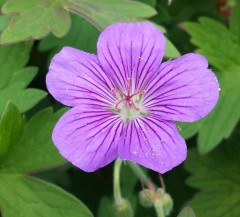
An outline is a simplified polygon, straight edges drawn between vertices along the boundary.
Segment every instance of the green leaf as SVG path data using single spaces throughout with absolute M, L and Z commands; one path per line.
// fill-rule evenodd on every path
M 50 35 L 41 41 L 39 47 L 40 51 L 48 51 L 52 49 L 54 49 L 51 55 L 49 56 L 54 56 L 52 55 L 56 53 L 64 46 L 69 46 L 77 48 L 84 51 L 92 53 L 96 53 L 96 46 L 98 38 L 100 31 L 96 29 L 93 25 L 83 18 L 75 14 L 71 14 L 72 25 L 70 30 L 68 34 L 60 40 L 52 35 Z
M 56 122 L 66 109 L 62 109 L 54 114 L 50 108 L 49 109 L 45 109 L 36 114 L 32 119 L 25 124 L 21 131 L 21 136 L 17 139 L 12 140 L 5 155 L 0 158 L 0 205 L 3 217 L 24 217 L 28 216 L 35 217 L 41 217 L 46 215 L 46 214 L 52 217 L 64 216 L 73 217 L 91 217 L 93 216 L 84 204 L 71 195 L 56 186 L 26 175 L 26 173 L 33 172 L 40 169 L 44 169 L 64 163 L 65 161 L 60 155 L 53 144 L 51 138 L 51 133 Z M 6 130 L 12 129 L 12 132 L 17 132 L 20 127 L 20 123 L 23 121 L 19 112 L 12 104 L 9 104 L 6 114 L 2 119 L 0 123 L 8 116 L 9 123 L 5 124 Z M 1 130 L 1 124 L 0 125 L 0 136 L 5 136 L 6 132 Z M 11 139 L 15 138 L 16 135 L 11 134 Z
M 23 126 L 23 121 L 20 112 L 17 107 L 13 104 L 12 103 L 8 103 L 2 116 L 0 120 L 0 156 L 2 156 L 6 154 L 10 145 L 11 144 L 16 141 L 16 140 L 19 136 L 20 133 Z
M 51 32 L 58 37 L 62 37 L 67 34 L 67 33 L 70 28 L 71 19 L 70 21 L 69 11 L 73 12 L 83 17 L 89 21 L 100 30 L 102 30 L 112 23 L 121 22 L 131 22 L 136 21 L 142 18 L 150 17 L 156 14 L 156 11 L 151 7 L 142 3 L 125 0 L 86 0 L 82 1 L 74 0 L 57 0 L 53 1 L 45 0 L 33 0 L 29 1 L 21 0 L 9 0 L 2 6 L 2 11 L 6 16 L 13 15 L 9 24 L 6 28 L 5 27 L 0 38 L 0 43 L 5 44 L 13 43 L 30 39 L 41 39 Z
M 14 73 L 15 72 L 23 68 L 26 64 L 29 58 L 29 53 L 31 49 L 31 43 L 27 42 L 23 43 L 9 46 L 1 46 L 0 49 L 0 57 L 1 55 L 0 62 L 0 74 L 1 78 L 0 81 L 0 90 L 6 87 L 7 86 L 9 81 Z
M 201 154 L 207 153 L 216 147 L 220 143 L 222 139 L 229 137 L 240 118 L 240 94 L 239 96 L 240 88 L 240 41 L 235 39 L 240 37 L 236 26 L 239 28 L 239 19 L 240 14 L 239 5 L 237 5 L 233 12 L 230 23 L 230 30 L 226 28 L 223 24 L 208 18 L 203 18 L 199 19 L 199 23 L 186 23 L 185 26 L 192 38 L 192 42 L 200 48 L 197 51 L 207 57 L 210 63 L 217 68 L 216 73 L 221 87 L 220 98 L 217 105 L 214 109 L 205 119 L 201 120 L 201 123 L 196 130 L 196 126 L 192 125 L 192 131 L 191 136 L 198 131 L 199 132 L 198 141 L 198 148 Z M 191 124 L 189 124 L 189 128 L 191 128 Z
M 1 174 L 0 177 L 0 202 L 2 210 L 3 217 L 40 217 L 45 216 L 58 217 L 60 216 L 65 217 L 93 217 L 93 216 L 84 204 L 68 193 L 64 191 L 55 185 L 34 178 L 16 174 Z
M 184 139 L 188 139 L 195 135 L 198 131 L 201 126 L 202 121 L 196 121 L 198 122 L 189 123 L 185 123 L 179 122 L 177 123 L 178 129 L 181 135 Z
M 155 7 L 155 6 L 157 2 L 157 0 L 136 0 L 145 4 L 147 4 L 153 7 Z
M 126 0 L 97 0 L 99 1 L 91 0 L 86 0 L 82 1 L 74 0 L 68 0 L 67 2 L 69 10 L 77 14 L 78 14 L 86 19 L 94 25 L 100 30 L 105 29 L 108 25 L 119 22 L 131 22 L 139 20 L 139 18 L 143 18 L 150 17 L 156 14 L 156 11 L 151 7 L 147 5 L 143 4 L 139 2 Z
M 5 0 L 0 0 L 0 7 L 2 7 L 2 5 L 7 1 Z
M 176 58 L 180 56 L 180 54 L 176 47 L 174 46 L 170 40 L 166 38 L 166 48 L 164 56 L 168 58 Z
M 0 113 L 3 111 L 4 107 L 3 105 L 7 102 L 10 101 L 14 102 L 19 108 L 21 112 L 24 112 L 28 110 L 38 103 L 40 100 L 44 98 L 47 94 L 47 93 L 41 90 L 35 89 L 34 88 L 22 89 L 22 88 L 24 85 L 24 83 L 18 83 L 16 84 L 11 86 L 0 92 Z
M 51 136 L 53 128 L 56 122 L 60 117 L 67 109 L 62 109 L 53 115 L 52 108 L 48 108 L 41 111 L 34 116 L 25 126 L 22 133 L 22 137 L 15 143 L 9 148 L 8 154 L 1 164 L 2 170 L 8 172 L 13 171 L 17 171 L 22 173 L 26 173 L 37 170 L 47 168 L 50 166 L 55 166 L 64 163 L 65 161 L 59 154 L 52 142 Z
M 220 143 L 223 138 L 229 138 L 240 118 L 240 112 L 239 114 L 240 106 L 240 94 L 239 96 L 240 88 L 240 66 L 235 68 L 229 69 L 224 71 L 224 74 L 220 74 L 219 79 L 220 84 L 221 88 L 220 97 L 219 101 L 216 107 L 205 120 L 203 120 L 198 139 L 199 149 L 200 153 L 204 154 L 210 151 Z
M 41 90 L 29 88 L 25 89 L 36 75 L 37 73 L 37 68 L 31 67 L 24 68 L 29 58 L 29 54 L 31 46 L 31 43 L 27 42 L 28 43 L 24 43 L 6 46 L 0 46 L 0 57 L 1 55 L 0 64 L 0 114 L 3 112 L 8 101 L 12 101 L 20 110 L 21 112 L 25 112 L 34 106 L 42 99 L 46 96 L 47 93 Z
M 232 34 L 233 39 L 236 43 L 240 44 L 240 27 L 239 23 L 240 17 L 240 1 L 235 7 L 231 14 L 230 25 L 230 30 Z
M 195 217 L 195 215 L 191 207 L 186 207 L 184 208 L 183 208 L 179 215 L 176 217 Z
M 21 0 L 8 0 L 1 9 L 4 14 L 13 14 L 11 21 L 11 25 L 8 26 L 2 34 L 0 42 L 5 44 L 17 42 L 31 38 L 34 39 L 38 39 L 42 38 L 51 32 L 58 37 L 64 36 L 68 31 L 70 27 L 70 18 L 68 13 L 65 7 L 65 1 L 61 0 L 50 1 L 46 0 L 33 0 L 29 1 Z
M 188 32 L 192 37 L 191 41 L 199 47 L 198 53 L 205 55 L 208 59 L 210 63 L 214 65 L 217 69 L 223 70 L 232 66 L 233 65 L 240 65 L 240 61 L 239 50 L 240 45 L 232 40 L 232 35 L 226 26 L 214 20 L 207 18 L 200 18 L 199 23 L 195 23 L 189 22 L 184 25 Z
M 103 196 L 101 199 L 99 204 L 97 217 L 111 217 L 109 216 L 114 217 L 115 215 L 115 211 L 114 213 L 113 205 L 114 201 L 109 198 L 110 197 Z
M 24 86 L 21 87 L 24 88 L 28 86 L 33 79 L 37 74 L 38 69 L 35 67 L 26 67 L 28 68 L 24 68 L 13 73 L 11 78 L 8 83 L 8 86 L 18 83 L 20 83 Z
M 240 216 L 240 202 L 239 198 L 240 192 L 240 169 L 239 164 L 240 150 L 238 146 L 239 141 L 237 138 L 236 144 L 226 144 L 222 150 L 218 149 L 209 154 L 205 156 L 199 155 L 196 150 L 191 150 L 188 154 L 188 158 L 185 164 L 185 169 L 192 174 L 188 180 L 187 179 L 187 184 L 191 186 L 200 190 L 200 192 L 195 194 L 193 198 L 189 203 L 194 210 L 197 216 L 212 217 L 227 217 Z M 231 143 L 235 143 L 232 140 Z
M 1 15 L 0 13 L 0 32 L 1 34 L 8 25 L 9 25 L 11 17 L 11 15 Z

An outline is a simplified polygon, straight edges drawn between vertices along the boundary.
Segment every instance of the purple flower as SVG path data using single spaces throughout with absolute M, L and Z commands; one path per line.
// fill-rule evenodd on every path
M 165 48 L 165 40 L 163 34 L 151 24 L 146 22 L 140 23 L 122 23 L 111 25 L 101 33 L 97 45 L 97 55 L 91 54 L 69 47 L 65 47 L 52 59 L 46 81 L 48 89 L 55 99 L 65 105 L 74 107 L 63 115 L 56 125 L 52 135 L 54 143 L 62 155 L 73 164 L 83 170 L 89 172 L 94 171 L 108 164 L 118 157 L 124 160 L 130 160 L 161 173 L 168 171 L 186 159 L 186 145 L 184 139 L 180 136 L 174 121 L 189 122 L 201 119 L 211 111 L 217 102 L 219 94 L 217 77 L 208 68 L 208 62 L 203 56 L 196 54 L 187 54 L 174 60 L 161 63 Z

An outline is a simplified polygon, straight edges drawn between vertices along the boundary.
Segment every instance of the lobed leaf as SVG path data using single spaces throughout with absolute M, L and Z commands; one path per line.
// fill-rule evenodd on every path
M 18 109 L 15 105 L 10 102 L 7 105 L 0 120 L 0 157 L 6 154 L 10 145 L 14 142 L 16 141 L 16 140 L 19 136 L 23 126 L 23 122 L 20 111 Z
M 93 25 L 83 18 L 75 14 L 71 14 L 72 25 L 71 26 L 69 33 L 61 39 L 56 38 L 52 35 L 50 35 L 41 41 L 39 46 L 39 50 L 42 51 L 48 51 L 52 49 L 53 49 L 52 54 L 49 56 L 52 56 L 58 52 L 63 46 L 69 46 L 74 47 L 81 50 L 92 53 L 96 53 L 96 45 L 100 31 L 96 29 Z
M 41 100 L 45 97 L 47 93 L 41 90 L 30 88 L 25 89 L 37 74 L 37 68 L 31 67 L 24 68 L 29 58 L 29 54 L 31 47 L 31 43 L 29 42 L 24 43 L 6 46 L 0 46 L 0 57 L 1 55 L 0 62 L 0 114 L 3 112 L 8 101 L 13 102 L 20 110 L 20 112 L 24 112 L 28 110 L 37 104 Z
M 52 142 L 51 135 L 54 126 L 56 122 L 60 117 L 67 109 L 60 109 L 55 115 L 50 107 L 41 111 L 31 118 L 26 124 L 22 132 L 22 135 L 20 139 L 9 147 L 8 154 L 3 160 L 1 164 L 0 171 L 10 172 L 14 172 L 27 173 L 46 168 L 58 165 L 64 163 L 65 161 L 60 155 L 56 149 Z
M 52 143 L 51 137 L 51 133 L 56 122 L 66 109 L 62 109 L 54 114 L 53 115 L 52 109 L 45 109 L 36 114 L 35 116 L 22 127 L 23 120 L 17 108 L 10 103 L 7 108 L 0 122 L 0 139 L 3 138 L 5 143 L 8 142 L 7 152 L 0 159 L 0 205 L 3 217 L 23 217 L 27 216 L 36 217 L 40 217 L 46 214 L 50 216 L 89 217 L 93 216 L 86 206 L 74 197 L 56 186 L 26 175 L 24 174 L 31 172 L 64 163 L 65 161 L 60 155 Z M 20 130 L 21 128 L 21 136 L 19 136 L 17 140 L 15 139 Z
M 29 1 L 21 0 L 9 0 L 2 6 L 2 12 L 5 14 L 13 14 L 10 25 L 5 29 L 1 36 L 0 42 L 5 44 L 18 42 L 23 40 L 32 39 L 38 39 L 42 38 L 51 32 L 58 37 L 64 36 L 69 30 L 71 21 L 70 20 L 69 14 L 65 7 L 65 1 L 61 0 L 47 1 L 49 0 L 33 0 Z
M 9 0 L 2 6 L 2 12 L 6 15 L 12 15 L 10 23 L 4 30 L 0 38 L 0 43 L 5 44 L 13 43 L 30 39 L 41 39 L 51 32 L 58 37 L 62 37 L 67 34 L 70 28 L 71 22 L 69 11 L 73 12 L 83 17 L 89 21 L 100 30 L 102 30 L 107 26 L 113 23 L 120 22 L 131 22 L 136 21 L 140 18 L 149 17 L 155 15 L 156 11 L 151 7 L 136 1 L 122 0 L 84 0 L 80 1 L 76 0 L 56 0 L 52 1 L 46 0 L 33 0 L 29 1 L 21 0 Z
M 199 19 L 199 23 L 186 23 L 185 26 L 192 38 L 192 42 L 200 48 L 197 51 L 207 57 L 210 63 L 220 71 L 215 70 L 218 77 L 221 89 L 220 94 L 220 98 L 217 105 L 211 113 L 204 119 L 200 123 L 196 129 L 196 124 L 188 124 L 190 129 L 192 125 L 192 131 L 191 136 L 198 132 L 198 148 L 201 154 L 207 153 L 213 149 L 224 139 L 229 138 L 233 130 L 240 118 L 239 109 L 240 111 L 240 98 L 239 94 L 240 90 L 240 57 L 239 53 L 240 47 L 240 41 L 236 40 L 239 36 L 238 28 L 240 28 L 238 24 L 240 14 L 239 5 L 237 5 L 233 12 L 230 23 L 230 30 L 226 28 L 223 24 L 208 18 L 203 18 Z M 187 124 L 182 124 L 183 128 Z M 189 135 L 185 136 L 189 138 Z
M 202 156 L 198 154 L 196 150 L 190 150 L 187 161 L 185 163 L 185 169 L 192 174 L 188 180 L 187 179 L 187 184 L 191 186 L 200 190 L 200 192 L 196 193 L 193 198 L 189 203 L 193 208 L 196 213 L 196 216 L 213 217 L 225 217 L 240 216 L 240 202 L 239 198 L 240 192 L 240 183 L 239 185 L 240 175 L 239 159 L 240 153 L 238 147 L 232 144 L 228 144 L 221 150 L 216 150 L 206 156 Z

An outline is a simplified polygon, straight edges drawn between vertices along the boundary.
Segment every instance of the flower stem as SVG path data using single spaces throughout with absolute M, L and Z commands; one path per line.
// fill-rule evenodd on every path
M 114 172 L 113 187 L 115 203 L 119 205 L 120 204 L 121 204 L 123 200 L 121 195 L 120 180 L 120 170 L 122 162 L 123 161 L 119 158 L 117 158 L 114 164 Z
M 162 201 L 157 199 L 154 203 L 154 205 L 157 215 L 157 217 L 165 217 L 162 204 Z
M 130 161 L 128 161 L 128 163 L 130 167 L 138 178 L 146 185 L 148 184 L 148 178 L 144 171 L 143 171 L 139 165 Z

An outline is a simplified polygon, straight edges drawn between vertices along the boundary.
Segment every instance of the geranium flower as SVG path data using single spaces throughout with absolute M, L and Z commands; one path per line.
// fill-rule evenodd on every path
M 201 119 L 211 111 L 217 102 L 219 94 L 217 79 L 213 72 L 208 69 L 208 62 L 203 56 L 196 54 L 187 54 L 174 60 L 161 63 L 164 55 L 165 41 L 163 34 L 151 24 L 147 22 L 139 23 L 121 23 L 111 25 L 102 32 L 97 43 L 97 55 L 88 53 L 69 47 L 65 47 L 53 57 L 46 80 L 48 89 L 54 98 L 63 104 L 74 108 L 66 112 L 59 120 L 54 129 L 52 138 L 54 143 L 62 155 L 73 164 L 83 170 L 89 172 L 94 171 L 108 164 L 118 157 L 124 160 L 129 160 L 161 173 L 168 171 L 186 159 L 186 145 L 184 140 L 180 135 L 174 121 L 189 122 Z

